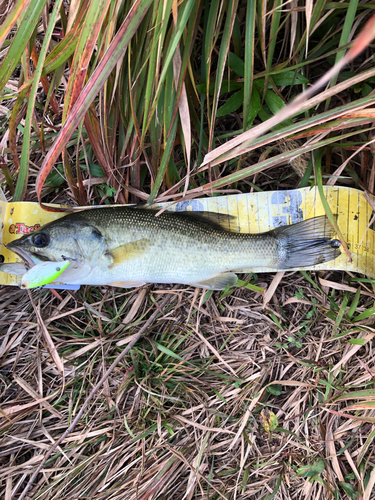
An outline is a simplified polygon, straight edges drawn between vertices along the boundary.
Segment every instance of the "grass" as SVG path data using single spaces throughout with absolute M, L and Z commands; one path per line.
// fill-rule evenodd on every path
M 7 500 L 25 498 L 40 499 L 280 499 L 374 499 L 375 469 L 373 446 L 375 417 L 374 356 L 374 279 L 331 271 L 327 272 L 288 272 L 282 275 L 241 275 L 237 286 L 219 293 L 179 286 L 148 286 L 130 290 L 104 287 L 83 287 L 77 292 L 61 291 L 62 301 L 44 289 L 28 293 L 11 287 L 0 290 L 0 370 L 1 386 L 0 495 Z M 1 184 L 9 199 L 65 203 L 73 205 L 175 201 L 199 196 L 283 189 L 329 184 L 357 187 L 374 194 L 373 120 L 375 74 L 371 38 L 356 38 L 373 12 L 372 2 L 270 2 L 142 0 L 73 3 L 17 0 L 0 7 L 0 104 Z M 285 106 L 329 71 L 335 62 L 346 61 L 351 62 L 323 89 L 301 101 L 298 109 Z M 78 417 L 77 422 L 30 483 L 30 479 L 53 445 Z M 117 356 L 123 357 L 96 392 L 92 392 Z M 264 122 L 282 115 L 282 122 Z

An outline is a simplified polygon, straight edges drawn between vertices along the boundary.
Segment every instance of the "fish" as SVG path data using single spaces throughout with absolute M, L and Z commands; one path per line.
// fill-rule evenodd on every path
M 340 242 L 334 238 L 335 233 L 326 216 L 320 216 L 258 234 L 238 232 L 233 217 L 211 212 L 164 212 L 157 216 L 157 209 L 121 206 L 87 209 L 69 214 L 9 243 L 6 247 L 15 252 L 31 267 L 42 262 L 56 262 L 69 261 L 70 265 L 59 276 L 58 283 L 88 285 L 108 285 L 128 288 L 141 286 L 148 283 L 175 283 L 213 290 L 222 290 L 237 283 L 237 273 L 247 273 L 268 270 L 286 270 L 316 265 L 333 260 L 340 255 Z

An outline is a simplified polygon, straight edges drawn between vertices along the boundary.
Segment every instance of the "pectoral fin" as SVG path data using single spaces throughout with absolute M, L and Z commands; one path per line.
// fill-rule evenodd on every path
M 150 243 L 150 239 L 144 238 L 139 240 L 127 243 L 111 250 L 107 253 L 114 259 L 112 263 L 109 267 L 111 268 L 125 262 L 134 257 L 138 257 L 146 251 Z
M 25 266 L 24 262 L 14 262 L 16 263 L 1 264 L 0 267 L 0 272 L 3 272 L 8 274 L 12 274 L 18 276 L 23 276 L 26 272 L 27 270 Z
M 213 290 L 221 290 L 226 289 L 227 285 L 232 286 L 236 283 L 238 279 L 236 274 L 229 272 L 227 272 L 206 280 L 199 282 L 193 283 L 189 283 L 189 285 L 197 287 L 210 289 Z

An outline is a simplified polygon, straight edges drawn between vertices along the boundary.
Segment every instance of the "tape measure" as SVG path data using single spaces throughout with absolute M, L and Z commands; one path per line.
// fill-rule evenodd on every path
M 325 213 L 317 188 L 304 188 L 302 189 L 233 195 L 181 201 L 169 207 L 170 211 L 206 211 L 222 213 L 236 217 L 235 223 L 241 232 L 250 233 L 261 233 L 283 225 L 296 223 Z M 352 258 L 352 263 L 344 251 L 334 260 L 315 266 L 297 269 L 332 270 L 342 270 L 360 273 L 375 279 L 375 231 L 369 226 L 374 214 L 372 206 L 367 200 L 363 192 L 352 188 L 325 186 L 324 191 L 325 197 L 333 213 L 337 215 L 337 223 L 346 242 Z M 46 223 L 66 215 L 66 213 L 50 212 L 43 210 L 37 203 L 25 202 L 7 203 L 0 193 L 0 239 L 4 245 L 24 234 L 28 234 Z M 21 260 L 16 254 L 2 246 L 0 252 L 0 261 L 7 263 L 17 262 Z M 19 277 L 0 272 L 0 285 L 18 285 L 20 281 Z M 267 268 L 257 270 L 257 272 L 269 272 L 274 270 Z

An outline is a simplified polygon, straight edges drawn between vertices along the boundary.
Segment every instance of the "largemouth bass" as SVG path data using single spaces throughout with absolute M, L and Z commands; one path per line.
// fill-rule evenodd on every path
M 334 238 L 334 232 L 326 217 L 321 216 L 288 226 L 284 226 L 261 234 L 247 234 L 232 231 L 233 221 L 226 215 L 207 212 L 165 212 L 155 218 L 155 210 L 119 206 L 94 209 L 73 213 L 49 223 L 30 234 L 25 235 L 7 245 L 31 266 L 47 261 L 58 262 L 69 260 L 71 265 L 58 277 L 58 282 L 66 284 L 108 285 L 126 287 L 134 287 L 149 283 L 178 283 L 215 290 L 220 290 L 237 282 L 236 272 L 255 272 L 260 269 L 284 270 L 315 265 L 332 260 L 340 255 L 340 242 Z

